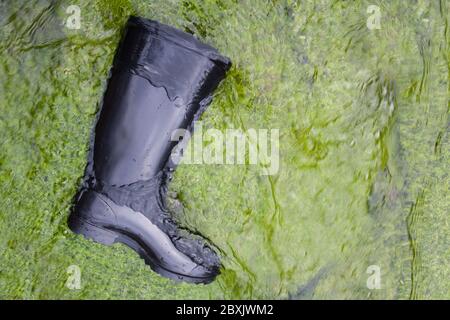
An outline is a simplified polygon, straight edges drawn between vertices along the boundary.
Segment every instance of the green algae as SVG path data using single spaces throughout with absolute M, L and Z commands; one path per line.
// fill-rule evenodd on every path
M 123 298 L 140 299 L 185 298 L 324 298 L 417 299 L 450 298 L 449 161 L 448 121 L 450 88 L 448 6 L 445 1 L 429 2 L 378 1 L 382 16 L 380 30 L 369 30 L 366 25 L 368 1 L 355 2 L 325 1 L 169 1 L 20 1 L 0 5 L 0 143 L 0 297 L 32 299 Z M 261 176 L 261 168 L 253 165 L 181 165 L 177 170 L 170 190 L 173 212 L 184 225 L 210 238 L 221 255 L 224 268 L 217 281 L 207 286 L 175 283 L 152 272 L 136 254 L 120 244 L 108 248 L 72 234 L 66 226 L 71 201 L 84 171 L 90 131 L 122 28 L 129 14 L 145 16 L 193 33 L 232 59 L 234 65 L 202 119 L 204 128 L 280 129 L 280 171 L 274 176 Z M 68 5 L 78 5 L 81 10 L 81 30 L 71 30 L 63 25 Z M 81 272 L 81 290 L 70 290 L 66 285 L 69 265 L 79 265 Z M 367 268 L 374 264 L 381 268 L 381 289 L 367 289 Z

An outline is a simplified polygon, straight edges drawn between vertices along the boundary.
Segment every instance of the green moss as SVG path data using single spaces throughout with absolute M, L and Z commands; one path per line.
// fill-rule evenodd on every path
M 449 159 L 448 122 L 450 83 L 448 9 L 444 0 L 430 5 L 424 2 L 379 1 L 382 17 L 380 31 L 366 28 L 368 2 L 290 1 L 70 1 L 42 1 L 0 4 L 0 144 L 0 298 L 128 298 L 135 299 L 188 298 L 449 298 L 450 257 L 448 208 Z M 183 224 L 209 237 L 221 253 L 224 270 L 216 282 L 206 286 L 175 283 L 153 273 L 135 253 L 120 244 L 108 248 L 72 234 L 65 225 L 70 206 L 84 170 L 90 132 L 124 22 L 131 13 L 170 24 L 193 33 L 231 58 L 234 65 L 202 119 L 205 128 L 280 129 L 280 172 L 274 176 L 260 176 L 261 168 L 253 165 L 180 165 L 171 186 L 172 202 L 182 203 L 179 217 Z M 81 7 L 81 30 L 70 30 L 63 26 L 68 4 Z M 381 290 L 369 290 L 366 285 L 368 266 L 381 266 Z M 82 289 L 70 290 L 66 286 L 69 265 L 80 266 Z

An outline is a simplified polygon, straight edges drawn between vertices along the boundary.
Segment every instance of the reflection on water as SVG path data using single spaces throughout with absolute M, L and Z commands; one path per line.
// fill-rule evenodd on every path
M 32 298 L 345 298 L 448 298 L 450 270 L 448 201 L 449 177 L 449 59 L 448 4 L 444 1 L 407 3 L 392 1 L 380 2 L 380 29 L 368 29 L 367 20 L 375 11 L 366 12 L 370 2 L 355 3 L 320 1 L 239 1 L 156 1 L 124 0 L 95 2 L 82 1 L 18 1 L 0 3 L 0 143 L 0 223 L 2 267 L 0 282 L 3 297 Z M 261 176 L 255 166 L 199 165 L 178 167 L 170 190 L 172 211 L 177 219 L 210 239 L 221 253 L 224 269 L 216 282 L 206 286 L 176 284 L 153 273 L 133 252 L 120 245 L 107 248 L 71 234 L 65 226 L 70 204 L 83 173 L 92 122 L 105 85 L 121 29 L 130 13 L 148 17 L 196 34 L 232 59 L 234 66 L 202 119 L 204 128 L 259 128 L 280 130 L 280 170 L 276 176 Z M 81 271 L 81 290 L 65 288 L 67 266 L 78 265 Z M 80 7 L 80 29 L 67 28 L 68 5 Z M 379 266 L 381 289 L 369 289 L 367 285 L 373 278 L 370 266 Z

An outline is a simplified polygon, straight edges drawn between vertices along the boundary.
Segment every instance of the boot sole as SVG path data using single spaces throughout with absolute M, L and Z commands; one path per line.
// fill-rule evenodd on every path
M 100 226 L 77 214 L 72 213 L 69 218 L 68 225 L 71 230 L 75 233 L 84 236 L 85 238 L 104 245 L 111 246 L 116 243 L 121 243 L 129 247 L 139 254 L 140 258 L 156 272 L 161 275 L 177 281 L 183 281 L 196 284 L 207 284 L 213 281 L 217 274 L 205 277 L 194 277 L 174 272 L 163 267 L 159 264 L 155 258 L 153 253 L 147 249 L 145 245 L 140 242 L 137 238 L 127 231 L 121 230 L 111 226 Z

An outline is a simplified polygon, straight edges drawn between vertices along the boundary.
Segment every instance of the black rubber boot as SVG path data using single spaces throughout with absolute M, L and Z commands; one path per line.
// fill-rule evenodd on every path
M 230 61 L 218 54 L 215 49 L 198 41 L 193 36 L 157 22 L 130 16 L 123 38 L 116 55 L 101 108 L 92 137 L 90 152 L 84 180 L 76 199 L 69 220 L 71 230 L 103 244 L 124 243 L 139 253 L 154 270 L 163 276 L 195 283 L 206 283 L 212 281 L 219 272 L 220 260 L 202 238 L 192 236 L 185 230 L 181 230 L 167 212 L 165 204 L 166 185 L 175 167 L 170 155 L 177 142 L 171 142 L 171 134 L 177 129 L 192 129 L 192 125 L 211 100 L 211 95 L 230 67 Z

